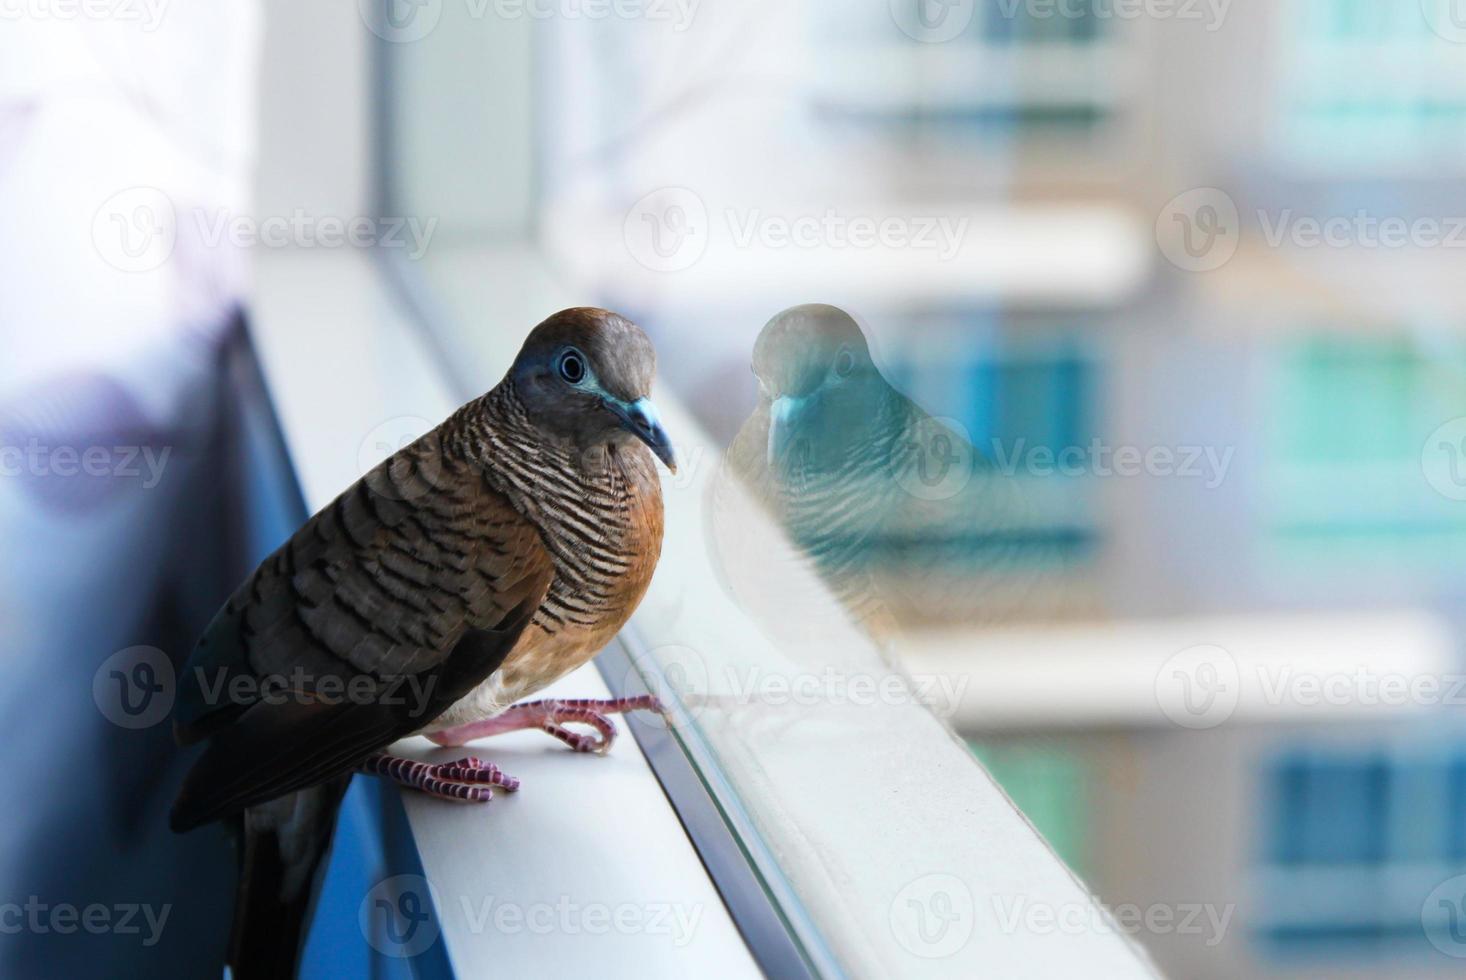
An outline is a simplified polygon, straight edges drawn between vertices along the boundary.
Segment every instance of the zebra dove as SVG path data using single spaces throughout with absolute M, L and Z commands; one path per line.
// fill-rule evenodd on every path
M 770 514 L 795 546 L 799 563 L 810 565 L 857 623 L 885 646 L 895 640 L 911 609 L 936 610 L 970 623 L 1004 612 L 1011 602 L 1001 589 L 1029 593 L 1037 551 L 1023 536 L 1030 512 L 1021 481 L 998 471 L 954 423 L 934 417 L 889 383 L 877 366 L 863 330 L 851 315 L 833 305 L 809 304 L 786 309 L 768 321 L 755 343 L 751 366 L 759 381 L 759 402 L 730 445 L 722 473 L 714 482 L 709 533 L 722 582 L 762 627 L 797 648 L 815 638 L 822 626 L 803 613 L 811 601 L 794 583 L 811 582 L 810 576 L 780 575 L 766 557 L 770 550 L 747 530 L 751 523 L 741 509 L 747 500 Z M 973 541 L 981 551 L 963 556 L 962 575 L 932 560 L 936 549 Z M 900 575 L 888 574 L 883 566 L 893 554 L 905 558 Z
M 475 757 L 437 766 L 394 757 L 382 751 L 404 736 L 420 732 L 450 746 L 509 729 L 539 727 L 579 751 L 606 751 L 616 731 L 607 714 L 657 706 L 654 698 L 515 704 L 588 660 L 609 641 L 639 604 L 659 557 L 664 520 L 654 455 L 675 471 L 674 453 L 648 396 L 656 365 L 653 346 L 638 326 L 605 309 L 575 308 L 554 315 L 533 329 L 504 380 L 420 439 L 388 458 L 311 519 L 259 567 L 218 612 L 184 669 L 175 710 L 175 730 L 181 744 L 208 741 L 173 807 L 171 825 L 181 831 L 221 818 L 239 817 L 245 841 L 230 958 L 235 977 L 293 974 L 303 939 L 313 882 L 330 839 L 335 810 L 353 770 L 376 774 L 439 797 L 482 802 L 518 781 Z M 588 725 L 597 735 L 570 731 L 568 723 Z

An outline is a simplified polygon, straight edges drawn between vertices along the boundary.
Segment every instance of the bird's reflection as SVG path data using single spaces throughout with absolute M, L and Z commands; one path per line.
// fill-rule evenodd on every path
M 958 423 L 935 418 L 888 382 L 874 361 L 864 331 L 847 312 L 829 305 L 802 305 L 780 312 L 763 328 L 753 351 L 752 368 L 759 381 L 759 403 L 733 440 L 710 509 L 714 549 L 726 587 L 763 628 L 787 639 L 808 640 L 812 628 L 798 576 L 781 575 L 740 506 L 747 500 L 770 515 L 795 547 L 798 561 L 812 566 L 852 618 L 881 640 L 896 634 L 903 609 L 944 607 L 958 619 L 976 616 L 972 591 L 985 589 L 982 574 L 1011 559 L 1007 544 L 1023 521 L 1024 503 L 1014 480 L 990 466 Z M 968 563 L 978 575 L 951 576 L 935 571 L 932 550 L 954 545 L 971 548 L 976 540 L 981 556 Z M 882 574 L 883 558 L 900 558 L 900 575 Z

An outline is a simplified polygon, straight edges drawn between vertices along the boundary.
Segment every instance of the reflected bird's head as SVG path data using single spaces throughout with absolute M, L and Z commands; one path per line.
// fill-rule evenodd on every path
M 675 452 L 649 395 L 656 368 L 655 348 L 640 327 L 615 313 L 597 308 L 583 307 L 564 310 L 548 318 L 531 332 L 509 372 L 516 392 L 532 421 L 545 433 L 567 440 L 580 450 L 642 442 L 675 473 Z
M 771 319 L 761 333 L 754 348 L 752 368 L 760 383 L 761 408 L 768 413 L 767 465 L 772 473 L 786 479 L 798 473 L 810 474 L 838 470 L 857 447 L 868 445 L 883 423 L 885 402 L 894 392 L 873 364 L 867 340 L 853 317 L 837 307 L 817 303 L 788 308 Z

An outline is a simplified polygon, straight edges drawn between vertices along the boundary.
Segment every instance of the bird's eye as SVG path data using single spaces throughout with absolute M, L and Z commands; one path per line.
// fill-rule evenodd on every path
M 849 376 L 853 371 L 855 367 L 855 358 L 852 352 L 846 349 L 843 349 L 837 354 L 834 365 L 836 373 L 842 377 Z
M 578 351 L 570 350 L 563 353 L 559 358 L 558 369 L 561 376 L 565 381 L 571 384 L 578 384 L 584 379 L 586 372 L 584 359 Z

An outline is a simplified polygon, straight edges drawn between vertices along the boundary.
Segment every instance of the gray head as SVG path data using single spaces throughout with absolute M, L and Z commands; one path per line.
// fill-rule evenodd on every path
M 508 375 L 531 419 L 546 432 L 566 439 L 580 450 L 637 439 L 646 444 L 674 473 L 676 468 L 672 447 L 649 397 L 656 366 L 655 350 L 640 327 L 615 313 L 600 308 L 578 307 L 558 312 L 534 328 L 526 340 Z
M 806 304 L 787 309 L 774 316 L 764 327 L 755 344 L 752 367 L 765 389 L 778 395 L 803 396 L 828 383 L 832 377 L 843 378 L 874 370 L 865 336 L 853 318 L 840 308 L 822 304 Z
M 896 394 L 873 363 L 866 338 L 854 318 L 836 306 L 809 304 L 786 309 L 767 322 L 755 345 L 752 367 L 760 382 L 760 394 L 769 415 L 768 465 L 778 473 L 796 465 L 821 470 L 836 466 L 851 446 L 870 442 L 884 418 L 883 401 Z

